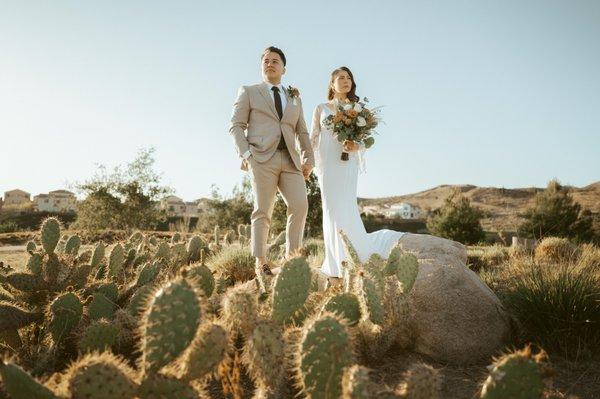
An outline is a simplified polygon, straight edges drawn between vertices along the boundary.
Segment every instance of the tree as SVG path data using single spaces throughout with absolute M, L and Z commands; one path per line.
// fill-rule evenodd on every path
M 312 173 L 306 182 L 308 205 L 308 211 L 305 229 L 305 236 L 310 237 L 318 237 L 322 236 L 322 211 L 321 194 L 316 175 Z M 271 232 L 279 232 L 285 230 L 287 217 L 287 207 L 280 193 L 278 192 L 271 223 Z
M 484 216 L 483 212 L 477 208 L 471 206 L 469 199 L 455 190 L 445 201 L 442 207 L 433 211 L 427 220 L 427 228 L 432 234 L 457 241 L 466 244 L 475 244 L 486 238 L 480 223 L 480 219 Z
M 590 210 L 582 210 L 580 204 L 574 201 L 567 188 L 562 186 L 555 178 L 548 183 L 546 190 L 536 194 L 534 205 L 521 215 L 525 220 L 518 230 L 520 236 L 531 238 L 540 238 L 550 236 L 562 237 L 571 239 L 576 242 L 585 242 L 590 241 L 594 238 L 593 223 Z
M 115 167 L 110 173 L 104 165 L 98 165 L 98 169 L 92 178 L 82 183 L 76 183 L 75 186 L 80 193 L 86 195 L 85 199 L 78 204 L 77 218 L 72 227 L 78 229 L 90 230 L 111 229 L 153 229 L 164 215 L 156 206 L 161 197 L 174 192 L 171 188 L 160 184 L 161 177 L 153 170 L 154 160 L 153 156 L 154 148 L 140 149 L 135 159 L 124 167 L 120 166 Z
M 207 233 L 213 231 L 215 225 L 219 225 L 222 229 L 233 229 L 237 231 L 238 224 L 249 224 L 251 215 L 253 209 L 252 200 L 252 189 L 250 180 L 248 176 L 244 176 L 240 187 L 235 186 L 230 197 L 224 198 L 219 192 L 218 188 L 213 184 L 212 189 L 211 198 L 206 201 L 205 208 L 200 217 L 196 229 L 200 232 Z

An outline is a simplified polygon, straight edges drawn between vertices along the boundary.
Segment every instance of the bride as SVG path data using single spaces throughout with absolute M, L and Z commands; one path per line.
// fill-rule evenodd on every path
M 364 151 L 364 145 L 351 141 L 340 143 L 334 133 L 327 127 L 325 120 L 328 115 L 335 113 L 336 105 L 347 101 L 355 102 L 359 100 L 356 94 L 356 84 L 349 68 L 341 67 L 332 72 L 329 85 L 328 102 L 319 105 L 314 109 L 311 133 L 311 137 L 315 158 L 315 169 L 321 192 L 323 215 L 323 229 L 325 249 L 325 257 L 320 271 L 328 277 L 342 277 L 343 272 L 341 264 L 347 257 L 344 245 L 339 233 L 340 229 L 345 233 L 355 248 L 361 261 L 366 261 L 373 252 L 387 258 L 389 252 L 404 233 L 384 229 L 371 233 L 367 233 L 360 217 L 357 201 L 357 179 L 359 171 L 365 172 Z M 342 151 L 349 153 L 349 158 L 346 162 L 340 158 Z

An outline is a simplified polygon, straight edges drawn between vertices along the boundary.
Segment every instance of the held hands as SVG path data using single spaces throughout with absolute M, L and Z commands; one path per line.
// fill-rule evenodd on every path
M 360 147 L 359 148 L 359 144 L 354 141 L 350 140 L 345 140 L 343 143 L 344 151 L 347 152 L 351 152 L 358 151 Z
M 309 165 L 305 164 L 303 164 L 302 167 L 302 173 L 304 177 L 305 180 L 309 180 L 308 179 L 312 171 L 313 167 Z

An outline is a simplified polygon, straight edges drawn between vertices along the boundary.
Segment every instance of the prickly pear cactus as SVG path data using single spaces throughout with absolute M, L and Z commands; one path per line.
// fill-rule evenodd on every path
M 109 256 L 108 271 L 108 277 L 116 276 L 120 273 L 124 264 L 125 260 L 125 255 L 123 246 L 119 242 L 113 246 Z
M 70 236 L 68 240 L 66 242 L 64 252 L 69 255 L 75 256 L 78 254 L 81 244 L 81 240 L 79 236 L 75 234 L 75 235 Z
M 100 293 L 95 293 L 91 301 L 88 306 L 88 314 L 91 320 L 98 320 L 102 318 L 110 318 L 113 316 L 116 309 L 116 304 L 107 298 L 104 294 Z
M 99 286 L 93 296 L 91 301 L 88 306 L 88 314 L 91 320 L 98 320 L 102 318 L 111 319 L 116 309 L 116 304 L 118 296 L 118 289 L 116 284 L 112 283 L 105 283 Z
M 91 264 L 94 269 L 99 268 L 100 264 L 104 259 L 105 253 L 105 245 L 101 242 L 100 241 L 94 248 L 91 260 Z
M 199 380 L 212 374 L 224 359 L 230 344 L 228 334 L 224 327 L 217 323 L 209 321 L 202 324 L 199 328 L 193 341 L 173 367 L 172 373 L 183 380 Z
M 201 290 L 201 294 L 205 297 L 210 297 L 214 291 L 215 285 L 215 280 L 214 276 L 212 272 L 208 267 L 203 264 L 199 264 L 190 266 L 187 270 L 187 277 Z
M 158 399 L 160 398 L 195 399 L 205 396 L 200 396 L 198 392 L 185 381 L 181 381 L 173 377 L 161 375 L 148 376 L 141 384 L 136 395 L 139 399 Z
M 417 259 L 414 255 L 405 253 L 400 256 L 398 260 L 398 268 L 396 272 L 397 279 L 402 283 L 402 288 L 404 293 L 407 294 L 411 291 L 413 287 L 417 277 L 419 269 L 419 264 Z
M 136 287 L 140 287 L 144 285 L 148 284 L 154 281 L 160 272 L 161 266 L 159 262 L 150 262 L 142 266 L 139 272 L 135 285 Z
M 130 243 L 135 244 L 139 243 L 144 237 L 142 233 L 140 231 L 136 231 L 132 233 L 128 240 Z
M 63 377 L 64 385 L 63 390 L 71 397 L 75 398 L 98 399 L 130 399 L 136 396 L 137 386 L 135 382 L 135 372 L 127 365 L 125 361 L 109 352 L 104 352 L 100 354 L 96 353 L 88 354 L 73 363 L 68 369 Z
M 334 313 L 346 319 L 350 326 L 354 326 L 359 322 L 361 315 L 359 300 L 353 293 L 340 293 L 329 298 L 322 310 Z
M 282 267 L 275 280 L 273 289 L 272 310 L 272 319 L 281 324 L 286 323 L 291 320 L 294 314 L 302 308 L 310 292 L 311 286 L 311 275 L 310 268 L 305 258 L 301 257 L 297 257 L 286 262 Z
M 100 319 L 102 320 L 93 321 L 84 331 L 78 341 L 78 347 L 80 352 L 84 353 L 96 351 L 103 351 L 109 349 L 117 344 L 119 337 L 119 327 L 114 323 L 105 319 Z
M 83 305 L 79 297 L 74 292 L 67 292 L 56 297 L 49 306 L 47 314 L 48 313 L 49 324 L 48 325 L 52 338 L 55 343 L 61 342 L 64 338 L 68 336 L 79 323 L 83 314 Z
M 171 252 L 169 244 L 163 241 L 161 241 L 158 246 L 155 256 L 156 259 L 161 259 L 167 261 L 171 258 L 170 257 Z
M 12 399 L 57 399 L 57 396 L 49 389 L 40 383 L 14 363 L 8 362 L 0 361 L 0 373 L 4 384 L 4 388 L 8 393 Z
M 131 316 L 137 316 L 144 311 L 144 307 L 147 302 L 149 297 L 153 294 L 154 288 L 148 285 L 139 288 L 134 292 L 127 306 L 127 310 Z
M 298 379 L 304 394 L 311 398 L 320 399 L 340 398 L 342 394 L 342 380 L 345 368 L 354 363 L 354 356 L 352 346 L 352 338 L 344 321 L 332 313 L 326 313 L 306 322 L 300 345 L 298 349 L 296 370 L 298 374 Z
M 187 280 L 180 278 L 168 283 L 160 288 L 151 296 L 144 314 L 142 324 L 142 355 L 141 366 L 145 372 L 151 374 L 156 372 L 180 355 L 191 343 L 201 320 L 201 312 L 199 294 Z
M 27 264 L 27 268 L 36 276 L 40 276 L 42 272 L 43 263 L 43 259 L 41 254 L 37 253 L 32 253 L 29 259 Z
M 356 364 L 345 369 L 342 381 L 343 392 L 342 395 L 342 399 L 369 399 L 377 397 L 375 386 L 369 377 L 369 371 L 366 367 Z
M 247 337 L 251 334 L 257 321 L 258 313 L 258 304 L 257 295 L 242 284 L 229 290 L 224 296 L 222 306 L 222 318 L 228 329 L 241 333 Z
M 283 369 L 281 366 L 281 362 L 284 356 L 284 343 L 281 330 L 277 324 L 270 320 L 259 320 L 256 325 L 244 348 L 243 360 L 247 366 L 250 373 L 257 386 L 268 388 L 274 391 L 281 383 L 283 376 Z
M 481 393 L 481 399 L 488 399 L 512 398 L 519 399 L 540 398 L 544 388 L 544 379 L 543 372 L 546 367 L 543 363 L 545 356 L 544 351 L 536 355 L 532 355 L 530 347 L 527 347 L 522 350 L 502 356 L 493 363 L 490 367 L 490 372 L 488 377 L 484 383 Z
M 26 292 L 31 292 L 40 290 L 44 287 L 43 282 L 40 276 L 27 273 L 15 272 L 6 275 L 0 274 L 0 283 L 6 284 L 19 291 Z
M 436 399 L 441 398 L 441 377 L 436 369 L 424 363 L 415 363 L 405 374 L 405 381 L 400 392 L 408 399 Z M 502 398 L 512 398 L 512 396 L 506 396 Z
M 42 315 L 41 313 L 29 311 L 9 302 L 0 301 L 0 331 L 11 330 L 16 330 L 41 319 Z
M 36 250 L 36 245 L 34 241 L 28 241 L 26 245 L 26 251 L 30 253 Z
M 172 236 L 171 240 L 171 244 L 176 244 L 180 242 L 182 238 L 180 233 L 179 232 L 175 232 Z
M 347 236 L 343 231 L 344 230 L 340 230 L 339 233 L 341 237 L 345 247 L 346 251 L 346 253 L 349 259 L 348 260 L 355 266 L 359 266 L 361 263 L 360 259 L 356 250 Z
M 206 247 L 206 245 L 200 236 L 196 235 L 189 240 L 187 246 L 188 262 L 196 262 L 200 260 L 201 250 Z
M 368 317 L 372 323 L 380 325 L 384 323 L 385 317 L 383 305 L 383 299 L 380 294 L 379 289 L 372 279 L 366 275 L 359 276 L 357 288 L 357 296 L 361 305 L 361 312 L 364 317 Z
M 45 220 L 42 225 L 41 230 L 41 239 L 43 248 L 46 253 L 51 254 L 53 253 L 60 239 L 60 224 L 57 218 L 51 217 Z
M 180 266 L 187 263 L 188 255 L 187 251 L 186 246 L 185 244 L 180 242 L 181 243 L 178 243 L 172 244 L 171 249 L 171 258 L 175 265 Z

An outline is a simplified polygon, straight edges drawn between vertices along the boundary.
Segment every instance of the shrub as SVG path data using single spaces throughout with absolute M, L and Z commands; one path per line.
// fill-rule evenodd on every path
M 527 220 L 519 227 L 518 232 L 520 236 L 531 238 L 538 238 L 550 236 L 570 238 L 577 242 L 587 242 L 594 239 L 593 225 L 593 221 L 589 210 L 582 210 L 580 205 L 574 201 L 570 194 L 568 189 L 564 187 L 556 179 L 549 182 L 546 190 L 536 195 L 534 206 L 528 210 L 521 216 Z
M 444 205 L 440 208 L 434 211 L 427 221 L 427 227 L 432 234 L 460 242 L 464 244 L 474 244 L 479 242 L 484 239 L 485 235 L 480 223 L 480 220 L 484 215 L 482 211 L 470 205 L 469 199 L 461 195 L 456 190 L 446 199 Z
M 532 341 L 550 351 L 554 351 L 568 358 L 574 359 L 600 353 L 600 278 L 590 269 L 575 267 L 573 263 L 563 262 L 552 268 L 528 260 L 514 263 L 510 268 L 499 276 L 498 283 L 504 280 L 505 286 L 499 288 L 501 298 L 508 308 L 517 319 L 522 328 L 523 339 Z
M 556 237 L 546 237 L 537 246 L 535 250 L 535 260 L 539 263 L 547 263 L 568 261 L 572 259 L 576 259 L 579 254 L 579 250 L 578 247 L 571 243 L 568 239 Z
M 255 260 L 248 247 L 242 247 L 235 245 L 225 247 L 220 251 L 215 254 L 207 261 L 207 265 L 211 270 L 216 272 L 218 276 L 228 279 L 233 283 L 243 282 L 251 279 L 255 277 L 255 272 L 254 268 Z
M 4 222 L 0 224 L 0 233 L 12 233 L 17 231 L 18 230 L 18 226 L 15 222 L 9 221 L 8 222 Z

